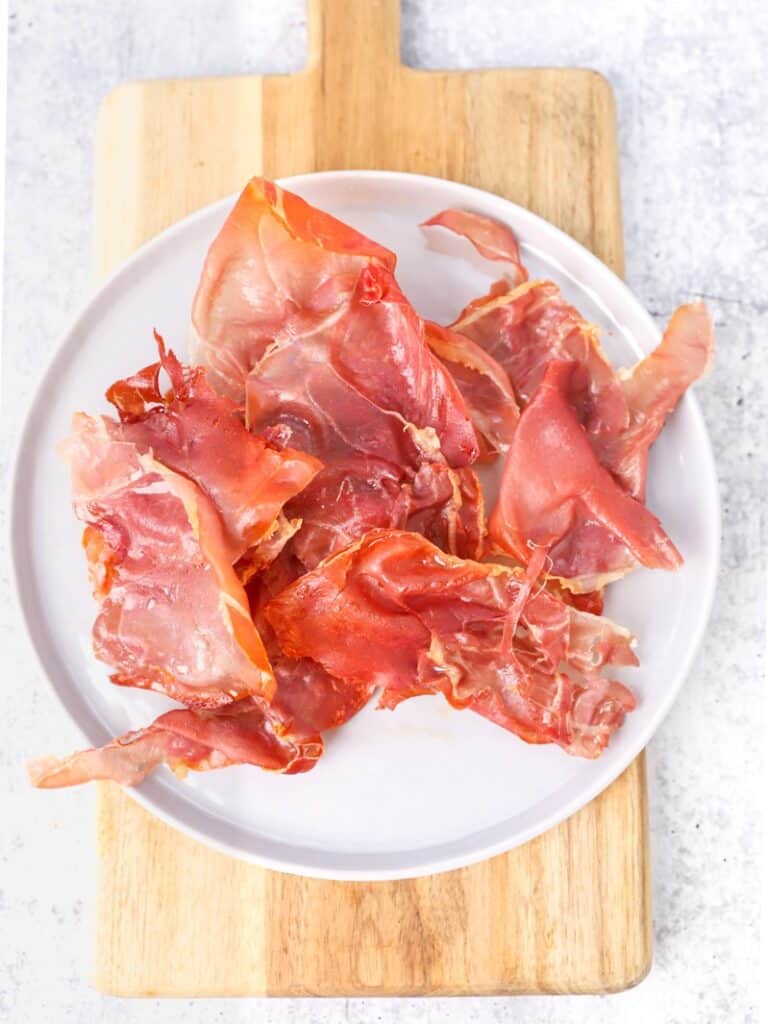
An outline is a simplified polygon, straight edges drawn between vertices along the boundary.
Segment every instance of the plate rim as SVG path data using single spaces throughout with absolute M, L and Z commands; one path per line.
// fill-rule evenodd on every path
M 594 778 L 571 798 L 514 835 L 479 847 L 469 852 L 430 857 L 430 851 L 465 842 L 482 830 L 442 844 L 381 853 L 345 853 L 344 858 L 372 861 L 406 855 L 413 863 L 404 867 L 335 868 L 317 863 L 327 852 L 307 846 L 281 844 L 286 848 L 316 855 L 314 859 L 276 857 L 246 849 L 202 829 L 177 814 L 169 813 L 148 790 L 149 784 L 120 788 L 155 817 L 211 848 L 265 868 L 294 875 L 340 881 L 378 881 L 416 878 L 469 866 L 521 846 L 571 817 L 605 790 L 632 764 L 655 734 L 676 699 L 699 652 L 713 606 L 720 566 L 722 517 L 719 482 L 711 440 L 697 397 L 689 390 L 682 403 L 704 442 L 699 453 L 712 501 L 706 511 L 715 540 L 714 549 L 706 554 L 707 581 L 696 624 L 689 637 L 685 654 L 674 676 L 674 682 L 658 698 L 653 712 L 632 743 L 614 763 L 596 760 Z M 46 667 L 37 643 L 24 583 L 21 549 L 21 495 L 25 453 L 34 449 L 34 418 L 58 367 L 85 324 L 136 267 L 198 221 L 232 206 L 239 193 L 234 193 L 209 203 L 179 220 L 140 246 L 101 282 L 56 341 L 37 380 L 17 434 L 9 473 L 10 495 L 7 535 L 14 602 L 40 674 L 84 740 L 94 746 L 93 734 L 71 707 Z M 474 199 L 486 205 L 489 200 L 514 213 L 515 218 L 548 230 L 600 277 L 606 278 L 643 316 L 649 326 L 649 337 L 657 342 L 661 333 L 642 303 L 623 279 L 580 242 L 538 214 L 494 193 L 442 177 L 405 172 L 367 169 L 312 172 L 275 179 L 284 188 L 299 188 L 308 181 L 396 181 L 430 186 L 445 185 L 462 193 L 469 207 Z M 601 289 L 591 284 L 590 289 L 600 296 Z

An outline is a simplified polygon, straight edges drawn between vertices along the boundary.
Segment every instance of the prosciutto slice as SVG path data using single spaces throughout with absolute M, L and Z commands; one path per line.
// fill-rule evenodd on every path
M 549 281 L 527 281 L 511 291 L 500 281 L 487 296 L 470 303 L 452 325 L 452 329 L 474 341 L 499 363 L 507 373 L 520 405 L 524 406 L 531 400 L 549 363 L 556 359 L 576 362 L 585 369 L 587 385 L 579 397 L 578 411 L 580 420 L 591 435 L 616 436 L 630 423 L 627 402 L 620 379 L 608 360 L 600 344 L 598 327 L 585 321 L 577 310 L 565 301 L 557 285 Z
M 423 324 L 395 283 L 394 254 L 270 182 L 255 178 L 247 187 L 209 252 L 193 308 L 194 354 L 208 368 L 214 388 L 246 404 L 248 427 L 279 447 L 292 447 L 319 458 L 325 467 L 308 488 L 285 508 L 287 517 L 304 520 L 290 547 L 308 568 L 373 527 L 403 526 L 416 521 L 450 551 L 479 552 L 485 527 L 477 482 L 469 467 L 479 453 L 478 440 L 459 389 L 425 344 Z
M 192 310 L 191 360 L 207 367 L 216 391 L 242 402 L 246 377 L 275 339 L 298 336 L 319 330 L 325 320 L 345 307 L 362 269 L 375 263 L 394 271 L 396 256 L 347 225 L 264 178 L 253 178 L 247 185 L 208 252 Z
M 537 549 L 544 549 L 548 556 L 547 574 L 557 577 L 575 593 L 594 591 L 641 565 L 651 568 L 676 569 L 683 560 L 656 518 L 638 501 L 629 495 L 601 464 L 580 421 L 573 398 L 583 374 L 583 367 L 562 361 L 551 361 L 534 396 L 524 409 L 505 462 L 499 498 L 490 520 L 490 539 L 525 565 Z
M 270 704 L 257 697 L 248 697 L 210 710 L 176 709 L 163 714 L 147 728 L 130 732 L 101 747 L 78 752 L 63 759 L 46 757 L 30 764 L 29 773 L 33 784 L 41 788 L 55 788 L 75 785 L 98 779 L 115 781 L 123 785 L 137 785 L 159 765 L 165 764 L 180 778 L 190 770 L 205 771 L 244 763 L 282 774 L 296 774 L 313 769 L 325 750 L 321 733 L 344 724 L 368 702 L 374 689 L 370 684 L 337 680 L 310 658 L 294 659 L 283 654 L 263 613 L 264 603 L 294 578 L 297 568 L 291 559 L 282 556 L 248 584 L 252 614 L 269 654 L 277 685 Z
M 158 690 L 193 707 L 210 708 L 254 695 L 270 700 L 276 686 L 261 639 L 252 621 L 245 592 L 232 567 L 231 556 L 221 519 L 211 501 L 192 480 L 170 469 L 134 443 L 123 439 L 121 427 L 105 417 L 93 418 L 81 413 L 74 417 L 72 433 L 62 448 L 70 469 L 75 512 L 86 525 L 83 540 L 95 595 L 101 606 L 92 632 L 95 655 L 115 669 L 111 679 L 118 684 Z
M 543 590 L 532 590 L 534 573 L 526 576 L 508 567 L 453 558 L 414 533 L 378 530 L 371 533 L 292 584 L 270 601 L 265 612 L 287 656 L 313 658 L 334 676 L 383 687 L 382 706 L 391 707 L 410 696 L 440 692 L 457 708 L 470 708 L 532 743 L 555 743 L 574 755 L 597 757 L 636 701 L 624 685 L 601 675 L 604 666 L 636 664 L 631 634 L 609 621 L 574 609 Z
M 484 530 L 481 492 L 469 464 L 478 457 L 478 440 L 461 396 L 451 377 L 431 354 L 424 341 L 423 326 L 387 269 L 373 264 L 363 270 L 345 308 L 339 311 L 334 321 L 296 339 L 288 337 L 276 341 L 248 376 L 246 409 L 249 428 L 279 443 L 303 450 L 319 458 L 325 466 L 310 486 L 285 508 L 304 523 L 292 546 L 307 569 L 375 527 L 399 527 L 415 522 L 446 550 L 475 554 L 480 550 Z
M 713 325 L 705 304 L 699 302 L 679 307 L 673 315 L 660 343 L 652 353 L 629 370 L 619 372 L 629 411 L 629 425 L 619 434 L 598 435 L 591 440 L 599 459 L 634 497 L 644 501 L 649 450 L 662 428 L 666 420 L 688 388 L 706 373 L 711 363 L 714 345 Z
M 305 732 L 323 732 L 344 725 L 367 704 L 373 694 L 374 686 L 354 680 L 340 679 L 331 675 L 317 662 L 309 658 L 292 658 L 282 651 L 264 611 L 270 600 L 298 578 L 302 571 L 300 563 L 294 556 L 283 554 L 266 572 L 253 579 L 247 588 L 252 615 L 268 652 L 277 683 L 277 687 L 272 708 L 286 723 Z
M 304 489 L 322 467 L 318 460 L 302 452 L 275 448 L 247 430 L 235 402 L 214 392 L 202 367 L 184 367 L 157 335 L 160 359 L 131 377 L 115 382 L 106 394 L 120 416 L 121 424 L 112 434 L 135 445 L 139 452 L 150 453 L 167 467 L 193 480 L 210 498 L 222 518 L 232 563 L 246 555 L 252 571 L 275 555 L 298 527 L 279 517 L 284 504 Z M 161 392 L 160 379 L 163 371 L 172 385 L 166 393 Z M 259 556 L 253 549 L 265 544 Z
M 259 700 L 252 698 L 233 703 L 214 711 L 176 709 L 163 714 L 149 727 L 128 733 L 100 748 L 81 751 L 62 759 L 50 758 L 41 759 L 30 764 L 29 773 L 33 784 L 41 788 L 55 788 L 75 785 L 94 780 L 112 780 L 124 785 L 137 785 L 160 764 L 165 764 L 181 778 L 188 770 L 203 771 L 239 764 L 255 765 L 267 770 L 289 774 L 308 771 L 315 765 L 323 750 L 322 737 L 285 726 L 276 714 Z
M 528 279 L 528 272 L 522 263 L 517 239 L 511 230 L 499 221 L 463 210 L 449 209 L 440 212 L 423 223 L 422 227 L 442 227 L 463 237 L 471 243 L 480 255 L 489 260 L 509 262 L 512 268 L 511 277 L 513 284 L 517 285 Z

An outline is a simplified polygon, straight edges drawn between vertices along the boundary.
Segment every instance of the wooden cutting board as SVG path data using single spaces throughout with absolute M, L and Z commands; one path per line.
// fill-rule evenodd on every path
M 642 756 L 600 797 L 568 821 L 521 848 L 474 867 L 419 880 L 368 884 L 308 880 L 260 869 L 213 852 L 151 817 L 115 786 L 102 786 L 99 812 L 101 861 L 95 986 L 111 994 L 171 996 L 484 994 L 534 992 L 608 992 L 638 983 L 650 967 L 652 944 L 645 770 Z M 403 67 L 399 60 L 399 12 L 397 0 L 315 0 L 310 9 L 310 54 L 306 70 L 286 76 L 155 81 L 123 85 L 105 100 L 99 125 L 96 213 L 99 267 L 109 271 L 143 242 L 196 208 L 239 189 L 253 173 L 275 176 L 338 168 L 386 168 L 444 176 L 501 194 L 539 213 L 581 241 L 618 272 L 622 272 L 622 240 L 614 105 L 609 84 L 595 72 L 574 69 L 425 72 Z

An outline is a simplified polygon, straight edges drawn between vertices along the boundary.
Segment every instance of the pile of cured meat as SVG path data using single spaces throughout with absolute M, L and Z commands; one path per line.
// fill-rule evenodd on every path
M 572 755 L 596 758 L 636 703 L 630 690 L 611 676 L 614 667 L 636 664 L 633 636 L 601 615 L 603 587 L 640 566 L 674 571 L 682 557 L 644 501 L 648 450 L 686 388 L 707 369 L 713 346 L 712 322 L 701 303 L 676 310 L 656 351 L 629 370 L 614 371 L 601 348 L 597 329 L 567 303 L 553 282 L 529 279 L 514 238 L 505 226 L 464 211 L 440 212 L 423 229 L 457 232 L 500 266 L 501 279 L 448 326 L 422 321 L 398 286 L 393 253 L 267 180 L 250 181 L 208 253 L 192 312 L 192 365 L 183 365 L 158 337 L 158 361 L 108 388 L 112 416 L 76 415 L 64 449 L 97 608 L 93 646 L 117 685 L 158 690 L 181 705 L 140 730 L 62 760 L 39 760 L 29 769 L 37 786 L 65 786 L 96 778 L 136 784 L 162 762 L 178 773 L 245 763 L 288 774 L 312 769 L 323 753 L 323 732 L 348 722 L 375 694 L 384 709 L 416 695 L 442 695 L 454 708 L 475 711 L 530 743 L 555 743 Z M 503 463 L 499 500 L 487 516 L 475 466 L 496 459 Z

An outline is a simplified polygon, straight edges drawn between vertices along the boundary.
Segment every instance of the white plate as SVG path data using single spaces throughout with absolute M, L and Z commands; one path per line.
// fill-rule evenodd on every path
M 718 564 L 719 506 L 713 458 L 699 407 L 689 394 L 669 422 L 651 455 L 648 502 L 686 558 L 678 573 L 638 571 L 609 590 L 607 613 L 637 633 L 642 667 L 624 672 L 640 702 L 597 763 L 574 759 L 555 747 L 532 747 L 474 714 L 454 711 L 439 697 L 409 700 L 392 713 L 371 706 L 327 740 L 327 754 L 310 774 L 282 778 L 245 766 L 176 779 L 165 767 L 130 793 L 154 814 L 213 847 L 279 870 L 338 879 L 378 879 L 416 876 L 469 864 L 523 843 L 572 814 L 603 790 L 644 747 L 669 708 L 688 671 L 708 618 Z M 79 539 L 81 529 L 70 509 L 68 478 L 56 451 L 75 410 L 107 411 L 102 396 L 108 384 L 155 359 L 151 328 L 156 327 L 179 354 L 186 355 L 189 309 L 205 253 L 234 201 L 231 196 L 183 220 L 138 251 L 103 287 L 62 340 L 41 383 L 20 440 L 12 501 L 12 545 L 20 605 L 44 672 L 89 745 L 100 745 L 122 732 L 147 724 L 170 703 L 160 696 L 110 686 L 107 669 L 90 654 L 90 630 L 95 613 Z M 397 252 L 400 283 L 421 314 L 446 323 L 499 274 L 499 267 L 469 256 L 468 244 L 433 230 L 429 242 L 417 225 L 439 209 L 459 206 L 501 219 L 515 230 L 532 276 L 551 276 L 585 315 L 605 327 L 605 347 L 616 364 L 628 364 L 658 343 L 658 332 L 649 316 L 619 279 L 579 244 L 540 218 L 496 196 L 440 179 L 386 172 L 328 172 L 286 179 L 283 184 Z

